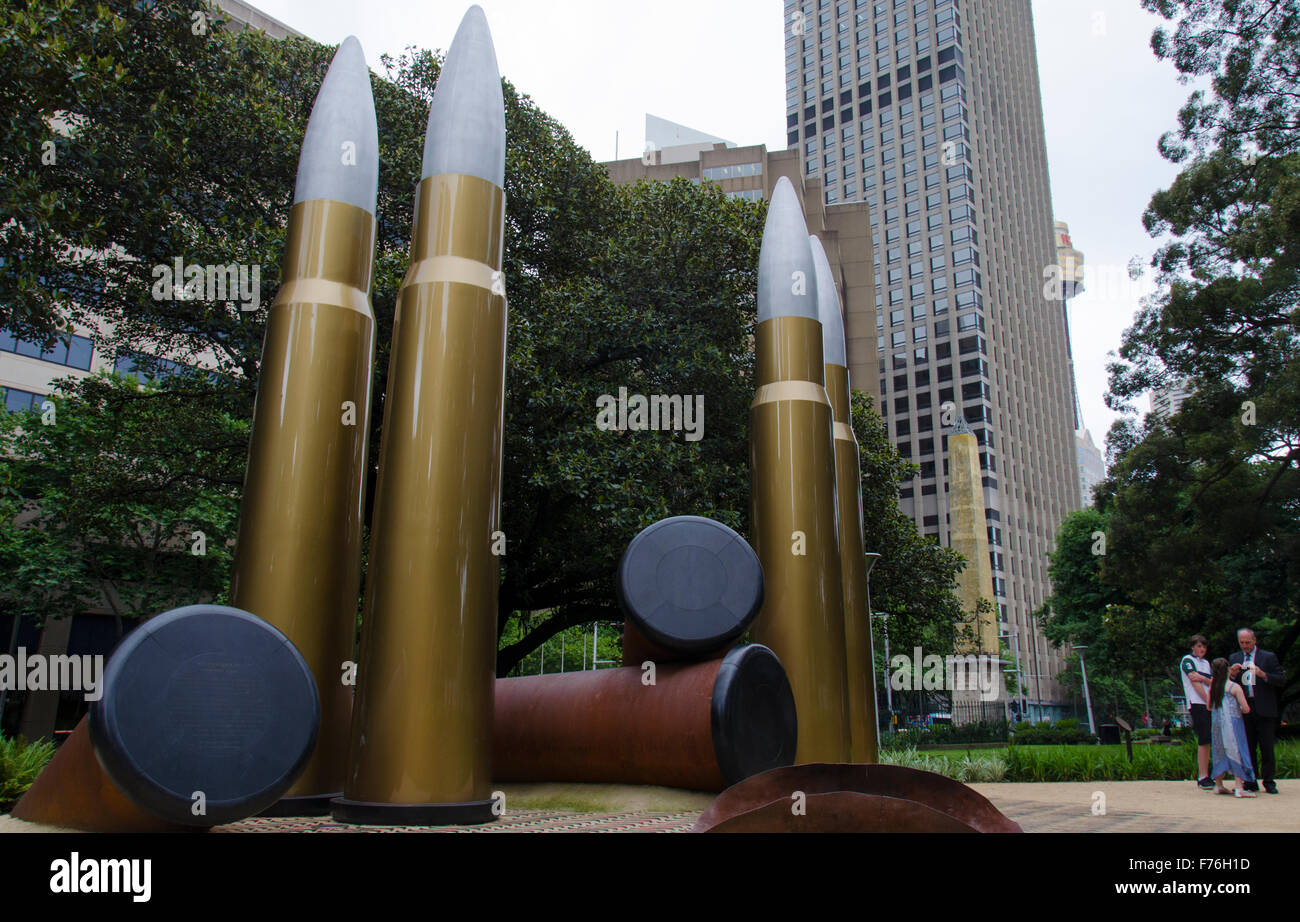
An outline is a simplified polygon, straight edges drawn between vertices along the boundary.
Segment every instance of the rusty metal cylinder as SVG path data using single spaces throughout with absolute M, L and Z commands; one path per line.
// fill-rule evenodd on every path
M 758 772 L 793 763 L 797 738 L 794 698 L 779 659 L 768 648 L 755 644 L 735 648 L 722 659 L 692 664 L 666 664 L 649 670 L 633 667 L 500 679 L 496 683 L 493 735 L 493 760 L 495 781 L 542 781 L 657 785 L 701 791 L 719 791 Z

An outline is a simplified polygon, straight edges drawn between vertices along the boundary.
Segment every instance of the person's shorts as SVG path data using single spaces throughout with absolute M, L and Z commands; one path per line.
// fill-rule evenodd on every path
M 1197 737 L 1198 745 L 1210 745 L 1212 737 L 1211 715 L 1206 705 L 1192 704 L 1189 708 L 1191 718 Z

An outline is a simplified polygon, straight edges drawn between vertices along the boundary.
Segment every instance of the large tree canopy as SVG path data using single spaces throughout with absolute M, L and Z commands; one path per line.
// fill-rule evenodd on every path
M 306 120 L 333 50 L 304 39 L 273 40 L 255 31 L 227 31 L 178 0 L 80 7 L 54 0 L 27 0 L 0 9 L 0 241 L 6 258 L 0 277 L 0 323 L 25 337 L 50 341 L 76 320 L 96 330 L 97 349 L 138 351 L 215 369 L 215 376 L 166 376 L 164 364 L 141 360 L 142 372 L 161 375 L 150 389 L 98 381 L 68 387 L 52 432 L 31 423 L 14 435 L 0 545 L 27 563 L 0 573 L 0 595 L 78 605 L 113 588 L 130 614 L 223 593 L 266 316 L 277 288 L 299 149 Z M 510 303 L 502 516 L 507 539 L 498 617 L 502 673 L 566 625 L 619 619 L 611 577 L 620 552 L 639 528 L 670 514 L 709 514 L 745 532 L 748 512 L 748 406 L 753 390 L 752 353 L 757 258 L 765 205 L 727 198 L 710 184 L 667 183 L 618 188 L 567 132 L 504 80 L 507 131 L 505 272 Z M 434 51 L 409 49 L 372 80 L 380 139 L 379 234 L 373 295 L 377 334 L 368 498 L 372 497 L 395 299 L 406 267 L 427 110 L 442 60 Z M 863 444 L 868 527 L 886 556 L 872 580 L 903 634 L 952 631 L 956 556 L 922 540 L 896 507 L 896 484 L 905 471 L 873 413 L 859 404 L 854 421 Z M 202 300 L 155 301 L 151 268 L 181 257 L 188 263 L 260 266 L 259 309 Z M 131 534 L 132 516 L 155 527 L 154 557 L 189 554 L 179 540 L 191 530 L 205 530 L 208 555 L 200 578 L 151 583 L 143 564 L 80 566 L 76 556 Z M 704 396 L 702 439 L 678 431 L 607 431 L 596 426 L 598 397 L 629 393 Z M 26 518 L 9 515 L 20 507 L 44 517 L 40 542 Z M 114 513 L 91 516 L 77 491 Z M 42 473 L 34 465 L 57 454 L 60 462 Z M 194 559 L 178 559 L 181 573 L 196 574 Z M 114 469 L 114 461 L 139 454 L 145 460 Z
M 1194 93 L 1179 115 L 1179 129 L 1161 138 L 1161 153 L 1184 168 L 1169 188 L 1155 193 L 1143 219 L 1149 232 L 1164 241 L 1152 262 L 1158 273 L 1158 293 L 1144 305 L 1111 367 L 1110 406 L 1132 413 L 1132 400 L 1152 388 L 1187 380 L 1196 392 L 1173 418 L 1121 419 L 1110 432 L 1111 475 L 1098 492 L 1097 507 L 1107 515 L 1107 554 L 1101 566 L 1102 579 L 1169 631 L 1152 643 L 1181 645 L 1192 632 L 1210 633 L 1219 651 L 1233 648 L 1232 627 L 1251 623 L 1262 629 L 1261 643 L 1283 656 L 1290 676 L 1286 700 L 1297 700 L 1300 626 L 1300 302 L 1300 13 L 1293 3 L 1270 0 L 1143 0 L 1143 6 L 1177 25 L 1156 30 L 1151 43 L 1157 57 L 1171 61 L 1185 78 L 1208 78 L 1210 89 Z

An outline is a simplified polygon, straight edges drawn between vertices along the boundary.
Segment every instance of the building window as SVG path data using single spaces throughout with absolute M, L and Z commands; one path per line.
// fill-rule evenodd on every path
M 4 406 L 5 411 L 9 413 L 24 412 L 30 410 L 40 410 L 42 403 L 46 400 L 46 396 L 12 387 L 7 388 L 0 388 L 0 392 L 3 392 Z
M 91 340 L 85 337 L 73 335 L 57 339 L 51 347 L 47 349 L 34 341 L 20 339 L 8 330 L 0 329 L 0 350 L 68 367 L 84 370 L 90 370 L 93 356 L 93 346 Z

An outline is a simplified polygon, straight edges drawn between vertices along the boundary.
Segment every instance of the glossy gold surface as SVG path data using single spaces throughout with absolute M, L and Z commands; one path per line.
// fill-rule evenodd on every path
M 785 667 L 795 697 L 798 723 L 797 764 L 816 762 L 848 762 L 850 753 L 844 643 L 844 609 L 836 509 L 832 411 L 825 391 L 821 325 L 816 319 L 780 316 L 760 323 L 756 332 L 758 391 L 751 407 L 751 527 L 754 548 L 762 563 L 765 579 L 765 601 L 751 631 L 752 639 L 773 649 Z M 803 554 L 795 553 L 795 531 L 804 533 Z
M 491 553 L 493 532 L 498 530 L 507 308 L 500 276 L 505 193 L 485 180 L 463 175 L 439 175 L 423 180 L 418 188 L 411 264 L 397 300 L 370 550 L 358 685 L 345 799 L 378 804 L 447 804 L 489 800 L 491 793 L 491 754 L 499 559 Z
M 314 200 L 295 204 L 290 212 L 283 279 L 267 320 L 231 585 L 232 604 L 270 622 L 287 636 L 311 667 L 321 699 L 321 723 L 318 744 L 303 774 L 286 796 L 320 796 L 342 790 L 350 723 L 351 689 L 342 684 L 342 663 L 353 658 L 359 583 L 374 327 L 369 297 L 376 228 L 374 219 L 361 208 L 334 201 Z M 344 402 L 352 402 L 355 419 L 345 420 Z
M 846 673 L 852 762 L 875 763 L 878 757 L 878 736 L 871 627 L 868 612 L 859 447 L 850 424 L 850 387 L 847 367 L 829 364 L 825 368 L 827 394 L 832 406 L 836 473 L 837 506 L 844 607 Z

